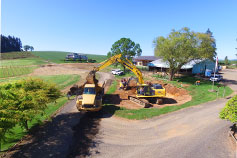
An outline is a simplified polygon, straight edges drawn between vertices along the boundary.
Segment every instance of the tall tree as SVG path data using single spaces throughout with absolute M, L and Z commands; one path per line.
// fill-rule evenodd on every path
M 227 55 L 224 60 L 225 65 L 229 65 L 229 61 Z
M 3 35 L 1 35 L 1 51 L 2 53 L 7 52 L 17 51 L 21 51 L 22 45 L 20 38 L 18 38 L 13 36 L 9 36 L 7 37 Z
M 170 34 L 166 37 L 161 36 L 155 39 L 153 42 L 155 48 L 154 52 L 155 56 L 162 57 L 164 61 L 168 63 L 170 68 L 169 69 L 169 73 L 170 75 L 168 79 L 173 80 L 174 75 L 180 70 L 182 66 L 193 60 L 200 59 L 213 59 L 216 55 L 215 49 L 213 46 L 216 40 L 209 35 L 204 33 L 200 33 L 192 31 L 191 32 L 189 28 L 185 27 L 180 30 L 176 31 L 177 30 L 172 30 Z
M 137 44 L 129 38 L 121 38 L 121 39 L 117 41 L 113 44 L 110 52 L 108 52 L 107 56 L 110 57 L 118 54 L 122 54 L 122 58 L 126 58 L 130 60 L 135 56 L 140 56 L 142 52 L 142 49 L 141 49 L 139 44 Z M 124 73 L 125 71 L 125 66 L 123 66 L 124 68 Z

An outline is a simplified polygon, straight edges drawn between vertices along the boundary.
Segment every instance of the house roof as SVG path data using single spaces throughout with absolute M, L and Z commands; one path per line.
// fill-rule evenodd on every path
M 133 61 L 145 61 L 143 60 L 150 61 L 154 61 L 160 58 L 153 56 L 137 56 L 139 57 L 133 58 Z
M 154 61 L 153 61 L 149 63 L 148 62 L 148 66 L 156 67 L 169 68 L 169 64 L 161 59 L 159 59 Z M 194 65 L 203 61 L 205 60 L 194 60 L 192 61 L 191 61 L 188 63 L 182 66 L 181 69 L 188 69 L 193 68 Z

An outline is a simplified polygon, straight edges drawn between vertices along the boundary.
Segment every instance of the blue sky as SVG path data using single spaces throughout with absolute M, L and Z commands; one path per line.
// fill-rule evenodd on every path
M 2 0 L 1 13 L 1 30 L 3 35 L 13 35 L 21 38 L 23 45 L 28 44 L 34 46 L 35 50 L 49 50 L 68 51 L 95 54 L 107 54 L 113 43 L 123 37 L 129 38 L 140 45 L 143 51 L 143 55 L 154 55 L 152 41 L 159 36 L 167 36 L 172 29 L 180 29 L 183 27 L 187 27 L 197 32 L 205 32 L 208 28 L 212 31 L 216 41 L 218 57 L 223 60 L 226 55 L 230 59 L 235 59 L 237 43 L 237 19 L 237 0 L 200 0 L 196 1 L 186 0 L 166 0 L 168 1 L 157 0 L 89 0 Z

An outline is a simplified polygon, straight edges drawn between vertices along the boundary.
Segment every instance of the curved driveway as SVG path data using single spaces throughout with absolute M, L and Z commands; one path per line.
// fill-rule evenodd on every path
M 186 158 L 222 158 L 235 157 L 235 148 L 228 136 L 228 131 L 231 124 L 230 122 L 219 119 L 219 111 L 224 106 L 228 99 L 218 99 L 218 100 L 181 110 L 148 120 L 136 121 L 130 121 L 114 117 L 102 118 L 99 123 L 95 123 L 99 128 L 94 130 L 96 136 L 91 137 L 89 145 L 87 143 L 88 150 L 83 153 L 79 145 L 77 151 L 76 148 L 71 156 L 73 157 L 77 156 L 81 157 L 122 158 L 145 158 L 143 157 L 150 158 Z M 228 79 L 228 83 L 230 87 L 237 91 L 237 70 L 225 70 L 224 73 L 224 78 Z M 85 137 L 87 136 L 85 135 L 76 141 L 79 141 Z

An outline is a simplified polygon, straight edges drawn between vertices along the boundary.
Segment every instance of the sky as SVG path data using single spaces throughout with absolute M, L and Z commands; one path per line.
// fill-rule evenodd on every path
M 154 55 L 154 48 L 152 41 L 157 37 L 162 36 L 166 37 L 173 29 L 178 30 L 184 27 L 188 27 L 195 32 L 205 32 L 209 27 L 216 41 L 218 59 L 224 59 L 226 55 L 230 59 L 236 59 L 237 49 L 237 0 L 165 0 L 79 0 L 1 0 L 1 33 L 4 35 L 12 35 L 21 39 L 23 45 L 32 45 L 36 51 L 65 51 L 90 54 L 102 54 L 106 55 L 110 50 L 113 43 L 123 37 L 129 38 L 136 43 L 139 43 L 142 50 L 142 55 L 146 56 L 150 56 Z

